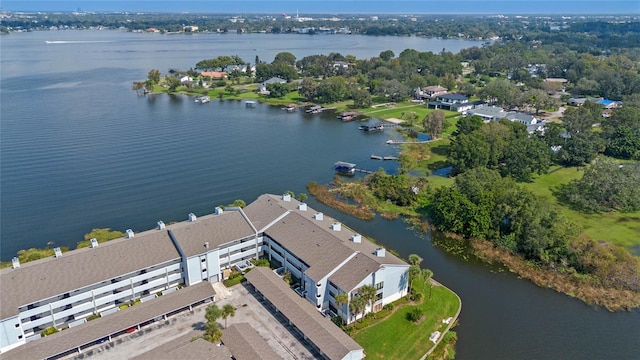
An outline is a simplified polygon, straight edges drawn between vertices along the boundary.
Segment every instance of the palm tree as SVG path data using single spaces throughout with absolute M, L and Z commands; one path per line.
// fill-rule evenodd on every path
M 409 262 L 410 264 L 415 266 L 419 266 L 423 259 L 419 256 L 416 254 L 410 254 L 409 257 Z
M 225 328 L 227 328 L 227 319 L 230 315 L 230 317 L 234 317 L 235 315 L 235 310 L 236 310 L 234 306 L 230 304 L 227 304 L 223 306 L 221 313 L 222 318 L 224 318 L 225 322 Z
M 351 301 L 349 305 L 350 308 L 355 317 L 356 317 L 361 313 L 364 311 L 366 304 L 366 300 L 361 296 L 355 296 Z
M 349 301 L 349 297 L 347 293 L 343 292 L 336 294 L 334 297 L 335 302 L 338 308 L 338 316 L 340 316 L 340 309 L 341 311 L 343 305 L 348 303 Z
M 424 291 L 425 284 L 429 281 L 430 287 L 429 299 L 431 299 L 431 295 L 432 285 L 431 281 L 430 281 L 433 275 L 433 272 L 429 269 L 422 269 L 420 273 L 421 276 L 423 280 L 423 286 L 422 290 Z
M 203 336 L 204 339 L 210 342 L 215 343 L 219 342 L 222 335 L 222 331 L 217 321 L 222 315 L 222 311 L 217 305 L 213 304 L 213 305 L 206 307 L 205 318 L 207 320 L 205 324 L 205 333 Z
M 423 259 L 419 256 L 416 254 L 410 254 L 409 257 L 409 261 L 410 265 L 409 270 L 409 294 L 411 294 L 412 284 L 413 280 L 420 274 L 420 268 L 419 266 Z
M 375 300 L 376 296 L 376 289 L 374 286 L 370 285 L 364 285 L 359 289 L 360 295 L 368 304 L 370 308 L 370 311 L 373 312 L 373 301 Z
M 416 265 L 411 265 L 409 268 L 408 274 L 409 274 L 409 284 L 408 291 L 410 295 L 412 291 L 412 285 L 413 281 L 420 273 L 420 268 Z

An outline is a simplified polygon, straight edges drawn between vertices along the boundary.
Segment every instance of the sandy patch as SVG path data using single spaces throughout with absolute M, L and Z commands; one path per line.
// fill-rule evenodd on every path
M 386 119 L 382 119 L 388 122 L 390 122 L 396 124 L 400 124 L 405 122 L 406 121 L 401 119 L 395 118 L 388 118 Z

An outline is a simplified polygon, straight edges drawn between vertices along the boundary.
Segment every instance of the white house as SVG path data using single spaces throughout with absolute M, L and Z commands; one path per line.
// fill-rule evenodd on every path
M 476 103 L 470 103 L 468 97 L 461 94 L 451 93 L 453 94 L 446 94 L 438 95 L 435 101 L 432 101 L 427 104 L 427 107 L 431 109 L 441 109 L 453 111 L 462 112 L 466 111 L 475 107 Z
M 465 116 L 478 116 L 482 118 L 484 122 L 497 121 L 504 119 L 521 123 L 526 126 L 529 133 L 532 133 L 536 131 L 544 131 L 544 121 L 541 120 L 532 115 L 514 111 L 504 111 L 504 109 L 500 107 L 482 105 L 484 106 L 478 106 L 465 112 Z

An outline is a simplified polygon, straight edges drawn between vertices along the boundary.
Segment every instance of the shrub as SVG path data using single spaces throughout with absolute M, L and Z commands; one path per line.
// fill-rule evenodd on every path
M 93 314 L 87 317 L 87 321 L 90 321 L 101 317 L 100 316 L 99 314 Z
M 383 310 L 386 310 L 390 311 L 394 309 L 394 305 L 393 303 L 389 303 L 389 304 L 384 305 Z
M 415 302 L 420 301 L 422 297 L 422 293 L 419 293 L 415 292 L 417 293 L 412 293 L 410 296 L 410 300 Z
M 252 260 L 251 261 L 255 266 L 262 267 L 269 267 L 270 265 L 269 260 L 265 258 L 260 258 L 262 259 Z
M 409 320 L 416 323 L 418 322 L 422 319 L 423 315 L 423 310 L 418 307 L 416 307 L 407 314 L 408 321 Z
M 53 327 L 49 327 L 42 331 L 41 335 L 42 337 L 50 335 L 58 332 L 59 330 L 57 328 Z

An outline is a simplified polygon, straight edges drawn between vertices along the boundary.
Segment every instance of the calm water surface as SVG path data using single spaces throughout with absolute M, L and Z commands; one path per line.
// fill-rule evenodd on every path
M 138 98 L 131 90 L 131 81 L 144 79 L 149 69 L 186 69 L 205 58 L 236 54 L 253 64 L 256 56 L 269 63 L 278 52 L 289 51 L 299 59 L 308 55 L 336 52 L 367 59 L 389 49 L 398 54 L 406 48 L 438 52 L 444 49 L 455 52 L 476 42 L 394 37 L 273 35 L 158 35 L 111 32 L 68 32 L 17 33 L 1 38 L 0 131 L 0 258 L 7 261 L 21 248 L 40 247 L 50 242 L 71 247 L 95 226 L 140 231 L 152 228 L 158 220 L 177 221 L 186 219 L 188 213 L 207 214 L 216 206 L 243 199 L 249 203 L 262 193 L 303 192 L 308 181 L 329 182 L 333 177 L 332 164 L 339 160 L 357 163 L 363 169 L 395 171 L 396 163 L 370 160 L 370 154 L 394 155 L 398 149 L 384 145 L 391 133 L 369 134 L 357 130 L 358 123 L 341 123 L 331 114 L 310 116 L 300 112 L 290 114 L 264 104 L 248 110 L 240 100 L 194 104 L 191 97 L 162 95 Z M 434 271 L 435 278 L 459 293 L 463 302 L 457 351 L 458 359 L 640 359 L 640 312 L 613 314 L 585 306 L 581 302 L 521 280 L 508 273 L 496 272 L 482 264 L 462 261 L 433 247 L 429 239 L 409 231 L 401 221 L 359 221 L 308 199 L 311 206 L 336 217 L 348 225 L 406 256 L 415 252 L 425 259 L 423 264 Z M 63 41 L 48 45 L 44 41 Z

